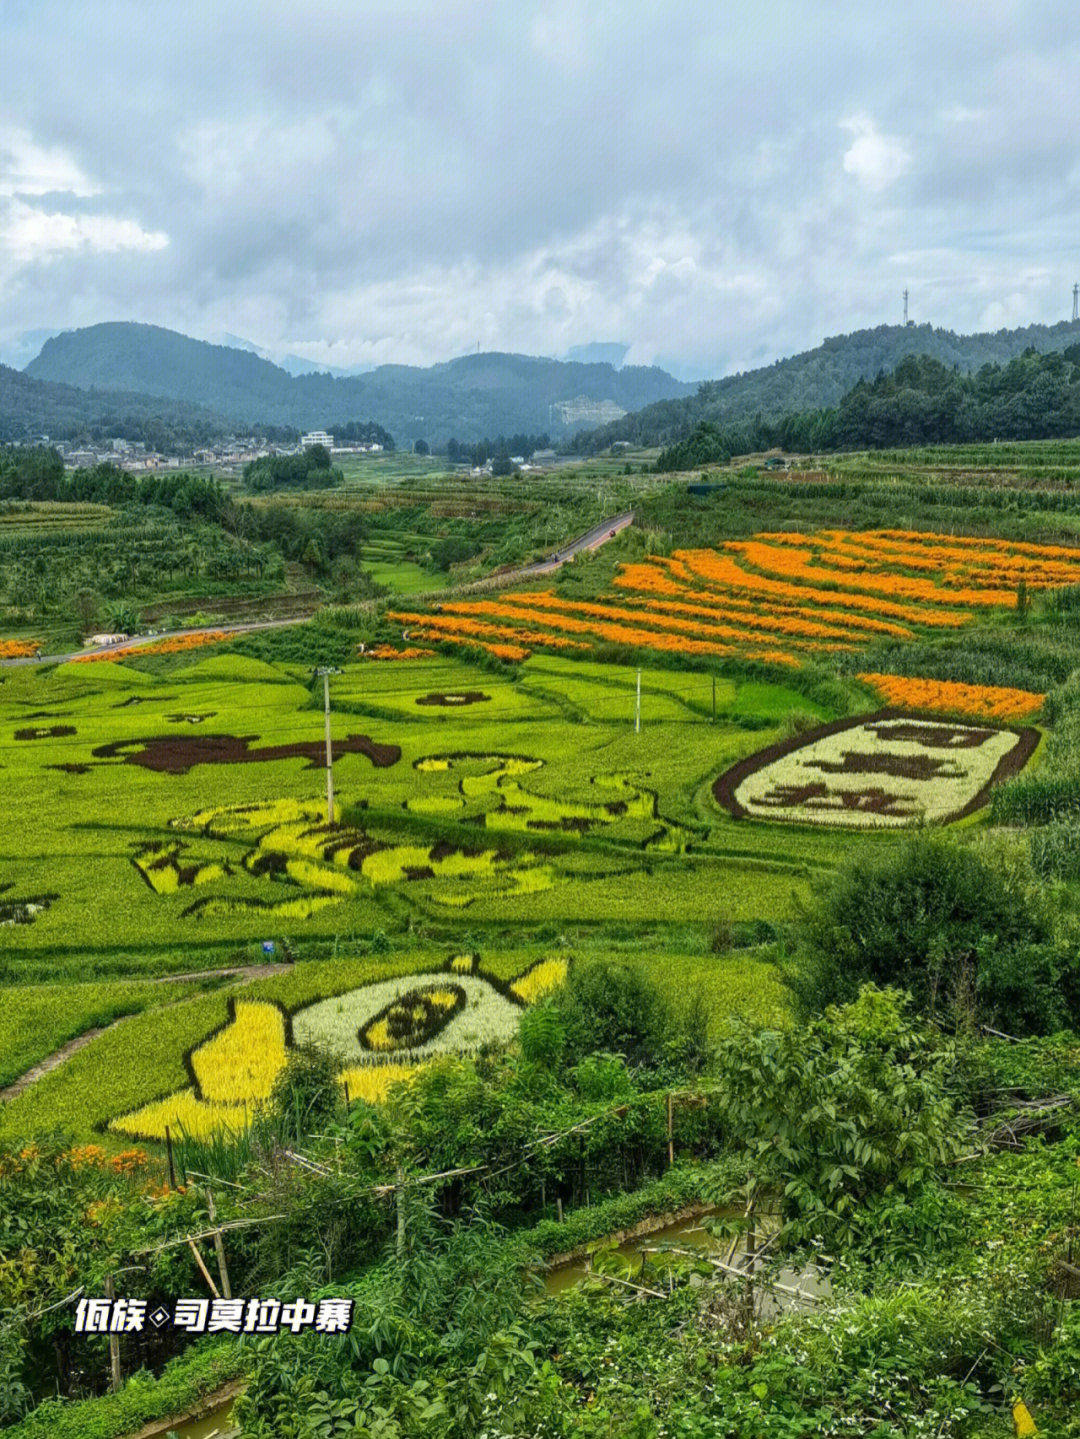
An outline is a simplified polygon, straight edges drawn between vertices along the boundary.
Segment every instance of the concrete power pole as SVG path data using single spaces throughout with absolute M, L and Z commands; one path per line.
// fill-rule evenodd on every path
M 340 669 L 333 667 L 320 667 L 314 672 L 323 679 L 324 700 L 325 736 L 327 791 L 327 823 L 333 825 L 334 819 L 333 759 L 330 723 L 329 675 L 341 673 Z

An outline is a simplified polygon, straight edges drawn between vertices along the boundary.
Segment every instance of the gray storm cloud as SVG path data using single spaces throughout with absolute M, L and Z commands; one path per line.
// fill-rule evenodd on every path
M 396 0 L 392 3 L 243 4 L 61 3 L 8 1 L 0 50 L 0 348 L 24 331 L 132 317 L 215 338 L 226 331 L 331 364 L 430 363 L 477 346 L 553 354 L 594 339 L 623 339 L 634 362 L 660 361 L 684 374 L 721 373 L 815 345 L 823 335 L 899 318 L 899 290 L 910 288 L 915 318 L 963 329 L 1066 317 L 1080 266 L 1077 250 L 1080 20 L 1062 3 L 917 3 L 887 12 L 848 3 L 601 4 Z

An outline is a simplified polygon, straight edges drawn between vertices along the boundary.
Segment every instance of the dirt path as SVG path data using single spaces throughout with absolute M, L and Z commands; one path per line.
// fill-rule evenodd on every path
M 39 1062 L 6 1087 L 0 1090 L 0 1102 L 6 1102 L 15 1098 L 32 1084 L 57 1067 L 73 1054 L 87 1045 L 114 1025 L 109 1025 L 90 1029 L 68 1041 L 57 1050 Z M 117 1019 L 113 1024 L 123 1022 Z
M 57 1068 L 72 1055 L 101 1035 L 138 1015 L 123 1015 L 107 1025 L 89 1029 L 71 1039 L 0 1091 L 0 1103 L 11 1101 L 44 1076 Z M 284 963 L 269 963 L 154 977 L 153 983 L 164 984 L 221 976 L 240 979 L 243 984 L 291 969 L 292 965 Z M 167 1008 L 175 1004 L 183 1003 L 185 999 L 178 999 L 160 1008 Z
M 286 962 L 274 962 L 247 966 L 240 966 L 163 975 L 154 977 L 152 982 L 160 984 L 199 980 L 204 978 L 227 977 L 242 977 L 247 980 L 252 980 L 291 970 L 293 965 Z

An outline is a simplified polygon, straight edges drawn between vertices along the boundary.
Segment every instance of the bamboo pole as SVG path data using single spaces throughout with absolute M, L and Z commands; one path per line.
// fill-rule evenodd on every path
M 108 1344 L 110 1364 L 110 1388 L 113 1393 L 118 1393 L 122 1385 L 119 1344 L 119 1334 L 110 1331 L 108 1338 Z M 112 1303 L 115 1299 L 114 1277 L 110 1274 L 105 1277 L 104 1286 L 106 1298 Z
M 220 1230 L 216 1230 L 213 1235 L 213 1242 L 217 1258 L 222 1296 L 229 1300 L 232 1296 L 223 1242 Z M 208 1188 L 206 1192 L 207 1196 L 209 1218 L 213 1224 L 216 1217 L 212 1191 Z
M 215 1298 L 221 1298 L 220 1293 L 205 1263 L 200 1250 L 193 1239 L 189 1239 L 188 1242 L 193 1255 L 200 1270 Z

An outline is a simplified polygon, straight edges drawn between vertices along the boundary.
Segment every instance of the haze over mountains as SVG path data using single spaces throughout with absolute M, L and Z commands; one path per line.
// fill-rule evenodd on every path
M 122 424 L 160 422 L 163 434 L 178 430 L 206 436 L 258 426 L 322 427 L 351 420 L 372 420 L 391 432 L 400 446 L 421 438 L 439 448 L 452 436 L 463 442 L 516 431 L 549 432 L 554 439 L 568 439 L 577 429 L 581 446 L 594 451 L 620 439 L 643 445 L 666 445 L 685 436 L 703 419 L 731 425 L 760 414 L 766 419 L 836 404 L 859 379 L 872 379 L 909 355 L 929 355 L 965 373 L 1022 354 L 1025 350 L 1060 351 L 1080 340 L 1080 324 L 1067 322 L 964 336 L 929 326 L 884 326 L 829 338 L 814 349 L 761 368 L 698 385 L 681 382 L 658 368 L 620 365 L 626 347 L 611 342 L 581 347 L 565 360 L 496 353 L 469 355 L 427 368 L 386 364 L 361 375 L 335 376 L 324 370 L 292 375 L 245 344 L 214 345 L 154 326 L 119 321 L 50 336 L 23 372 L 0 365 L 0 440 L 24 439 L 40 434 L 69 439 L 86 430 L 122 434 Z M 589 404 L 611 403 L 630 413 L 614 422 L 589 429 Z

